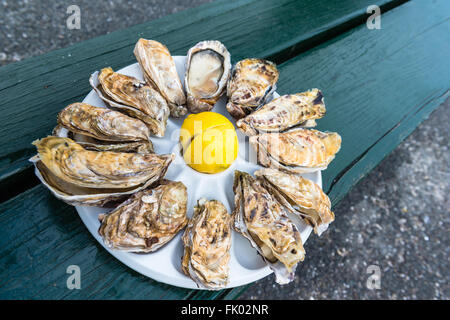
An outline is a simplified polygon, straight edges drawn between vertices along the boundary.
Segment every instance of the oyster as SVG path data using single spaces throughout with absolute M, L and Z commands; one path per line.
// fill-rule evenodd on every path
M 138 141 L 134 142 L 112 143 L 103 143 L 100 141 L 92 141 L 92 142 L 76 140 L 77 143 L 81 145 L 84 149 L 94 151 L 109 151 L 113 152 L 136 153 L 154 153 L 153 146 L 151 141 Z
M 277 283 L 282 284 L 286 284 L 293 280 L 296 267 L 299 262 L 304 260 L 305 252 L 299 232 L 295 224 L 291 221 L 287 215 L 289 211 L 276 200 L 263 186 L 261 182 L 245 172 L 235 171 L 233 190 L 235 194 L 234 225 L 235 230 L 240 233 L 249 240 L 252 245 L 275 273 Z
M 97 107 L 82 103 L 74 103 L 63 109 L 58 115 L 58 123 L 72 132 L 81 134 L 101 140 L 118 142 L 123 141 L 132 141 L 149 140 L 150 133 L 148 127 L 141 121 L 137 119 L 129 117 L 119 112 L 104 108 Z
M 162 184 L 152 189 L 141 190 L 108 214 L 98 216 L 101 222 L 99 233 L 108 247 L 130 252 L 140 252 L 145 253 L 155 251 L 171 240 L 180 230 L 184 228 L 188 221 L 186 214 L 187 208 L 187 189 L 183 183 L 164 180 Z
M 226 87 L 230 74 L 231 65 L 229 52 L 221 42 L 217 41 L 203 41 L 198 43 L 188 51 L 187 58 L 185 78 L 185 85 L 187 96 L 187 105 L 190 112 L 196 113 L 204 111 L 210 111 L 223 93 Z
M 199 287 L 211 289 L 219 289 L 225 287 L 228 281 L 229 268 L 228 263 L 230 259 L 231 233 L 231 225 L 232 219 L 224 206 L 221 202 L 214 200 L 208 201 L 202 197 L 198 202 L 194 209 L 194 214 L 189 223 L 182 237 L 185 248 L 184 255 L 182 259 L 182 269 L 185 274 L 189 276 L 196 282 Z
M 167 47 L 157 41 L 144 39 L 140 38 L 134 49 L 134 54 L 143 71 L 146 80 L 156 88 L 166 100 L 169 106 L 171 116 L 176 117 L 180 117 L 186 114 L 187 110 L 185 106 L 186 100 L 182 85 L 175 66 L 175 63 Z
M 313 89 L 306 92 L 295 94 L 284 95 L 271 101 L 242 119 L 238 120 L 236 124 L 246 135 L 255 135 L 259 133 L 283 131 L 294 126 L 311 127 L 316 125 L 315 120 L 324 116 L 326 111 L 321 90 Z
M 269 99 L 276 88 L 276 84 L 279 74 L 275 64 L 269 61 L 261 59 L 245 59 L 238 62 L 233 69 L 230 81 L 228 82 L 227 93 L 229 100 L 226 107 L 228 111 L 236 120 L 244 117 L 265 103 Z
M 282 133 L 268 133 L 250 137 L 250 143 L 257 151 L 257 155 L 258 163 L 266 167 L 270 167 L 285 171 L 299 173 L 309 172 L 326 169 L 328 165 L 334 158 L 336 153 L 340 150 L 341 142 L 341 138 L 339 134 L 332 132 L 323 132 L 312 129 L 295 128 Z
M 53 136 L 64 137 L 70 138 L 87 150 L 96 151 L 109 151 L 118 152 L 141 153 L 153 153 L 154 151 L 153 144 L 151 140 L 134 141 L 123 141 L 119 142 L 99 140 L 89 136 L 78 133 L 71 132 L 61 125 L 58 125 L 53 129 L 52 134 Z
M 315 233 L 319 235 L 326 230 L 328 226 L 334 219 L 334 214 L 331 210 L 331 203 L 329 198 L 322 190 L 319 185 L 310 180 L 297 175 L 283 172 L 273 169 L 262 169 L 255 172 L 255 176 L 263 181 L 264 186 L 285 206 L 291 208 L 293 212 L 306 220 L 314 229 Z
M 129 195 L 147 187 L 161 179 L 174 158 L 173 154 L 164 155 L 114 152 L 104 151 L 100 152 L 87 150 L 69 138 L 63 138 L 50 136 L 33 142 L 38 150 L 38 154 L 30 159 L 36 166 L 36 174 L 43 184 L 58 198 L 70 204 L 77 205 L 103 205 L 112 201 L 118 201 Z
M 165 100 L 154 88 L 144 82 L 133 77 L 114 72 L 112 68 L 104 68 L 99 72 L 97 71 L 90 76 L 90 83 L 101 99 L 111 107 L 127 114 L 132 117 L 142 120 L 148 127 L 153 135 L 160 137 L 164 136 L 167 121 L 169 114 L 169 109 Z

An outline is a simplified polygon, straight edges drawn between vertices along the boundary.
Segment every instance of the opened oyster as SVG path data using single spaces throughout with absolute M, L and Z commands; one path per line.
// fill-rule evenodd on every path
M 276 84 L 279 74 L 275 64 L 269 61 L 261 59 L 245 59 L 238 62 L 233 69 L 230 81 L 228 82 L 227 93 L 229 100 L 226 107 L 228 111 L 236 120 L 244 117 L 265 103 L 269 99 L 276 88 Z
M 273 169 L 262 169 L 255 172 L 255 176 L 261 179 L 266 189 L 276 196 L 277 200 L 287 207 L 293 212 L 306 220 L 314 229 L 315 233 L 319 235 L 326 230 L 328 226 L 334 219 L 334 214 L 331 210 L 331 203 L 329 198 L 322 190 L 319 185 L 310 180 L 297 175 L 283 172 Z
M 99 140 L 119 142 L 122 141 L 132 141 L 149 140 L 150 133 L 148 127 L 141 121 L 137 119 L 129 117 L 119 112 L 104 108 L 97 107 L 82 103 L 74 103 L 63 109 L 58 115 L 58 123 L 72 132 L 81 134 L 92 137 Z
M 303 261 L 305 256 L 305 251 L 303 247 L 299 231 L 293 222 L 287 216 L 288 212 L 263 186 L 261 182 L 254 178 L 250 174 L 243 172 L 235 171 L 233 190 L 235 194 L 234 225 L 235 230 L 239 232 L 246 237 L 274 272 L 276 277 L 276 282 L 280 284 L 286 284 L 293 280 L 296 267 L 299 261 Z
M 246 135 L 255 135 L 259 133 L 270 132 L 279 132 L 296 126 L 309 127 L 313 127 L 316 125 L 315 120 L 324 116 L 326 111 L 321 91 L 316 88 L 306 92 L 295 94 L 284 95 L 271 101 L 242 119 L 238 120 L 236 124 Z
M 187 190 L 184 184 L 180 182 L 166 181 L 160 185 L 152 189 L 141 190 L 108 214 L 98 216 L 101 223 L 99 233 L 108 247 L 130 252 L 140 252 L 145 253 L 155 251 L 171 240 L 180 230 L 184 228 L 188 221 L 186 214 L 187 208 Z
M 114 72 L 112 68 L 103 68 L 100 72 L 96 71 L 90 78 L 90 83 L 101 99 L 111 107 L 127 114 L 132 117 L 142 120 L 148 127 L 153 134 L 161 138 L 165 133 L 166 125 L 169 114 L 169 108 L 165 100 L 159 93 L 159 92 L 144 82 L 133 77 Z
M 140 38 L 134 49 L 134 54 L 143 71 L 146 80 L 156 88 L 166 100 L 169 106 L 171 116 L 176 117 L 181 117 L 187 113 L 186 103 L 186 99 L 181 82 L 176 69 L 175 63 L 167 47 L 157 41 L 144 39 Z
M 35 164 L 37 169 L 36 174 L 43 184 L 58 198 L 70 204 L 77 205 L 104 205 L 111 201 L 118 201 L 129 195 L 149 186 L 163 177 L 174 156 L 170 154 L 164 155 L 133 153 L 126 153 L 103 151 L 95 151 L 87 150 L 69 138 L 63 138 L 51 136 L 33 142 L 39 153 L 29 160 Z
M 53 136 L 70 138 L 87 150 L 98 151 L 111 151 L 118 152 L 141 153 L 153 153 L 154 151 L 153 144 L 151 140 L 134 141 L 117 141 L 119 142 L 111 141 L 106 141 L 97 139 L 90 136 L 84 135 L 79 133 L 75 133 L 60 125 L 58 125 L 53 129 L 52 134 Z
M 231 217 L 222 203 L 215 200 L 208 201 L 202 197 L 198 202 L 194 209 L 194 214 L 189 223 L 182 238 L 185 248 L 184 255 L 182 259 L 182 268 L 183 272 L 194 280 L 200 288 L 219 289 L 225 287 L 228 281 L 229 269 L 228 263 L 230 259 L 231 233 Z
M 270 167 L 285 171 L 300 173 L 309 172 L 326 169 L 328 165 L 334 158 L 336 153 L 340 150 L 341 142 L 341 138 L 339 134 L 332 132 L 322 132 L 317 130 L 311 129 L 296 128 L 282 133 L 268 133 L 250 137 L 250 143 L 257 151 L 258 163 L 266 167 Z
M 185 86 L 187 94 L 187 104 L 189 111 L 196 113 L 206 111 L 210 111 L 223 93 L 228 81 L 230 74 L 231 65 L 229 52 L 221 42 L 217 41 L 202 41 L 197 44 L 188 51 L 187 58 L 185 78 Z

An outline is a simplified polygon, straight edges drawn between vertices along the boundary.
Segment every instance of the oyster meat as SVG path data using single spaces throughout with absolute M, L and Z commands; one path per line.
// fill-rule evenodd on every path
M 232 74 L 227 87 L 227 95 L 229 100 L 226 106 L 227 110 L 236 120 L 244 117 L 265 103 L 269 99 L 276 88 L 276 84 L 279 74 L 275 64 L 269 61 L 261 59 L 245 59 L 238 62 L 233 69 Z
M 117 142 L 126 141 L 132 141 L 149 140 L 150 132 L 147 126 L 141 121 L 137 119 L 129 117 L 119 112 L 105 108 L 97 107 L 84 103 L 74 103 L 63 109 L 58 115 L 58 123 L 72 132 L 77 133 L 100 140 Z
M 39 153 L 29 160 L 37 166 L 36 174 L 43 184 L 58 198 L 70 204 L 77 205 L 104 205 L 111 201 L 118 201 L 129 195 L 145 188 L 160 180 L 166 172 L 168 167 L 174 158 L 173 154 L 164 155 L 102 151 L 95 151 L 87 150 L 69 138 L 63 138 L 51 136 L 33 142 Z
M 287 215 L 289 211 L 276 200 L 264 187 L 261 182 L 245 172 L 235 171 L 233 190 L 235 194 L 234 225 L 234 229 L 246 237 L 274 272 L 276 277 L 276 282 L 280 284 L 284 284 L 288 283 L 294 279 L 295 270 L 298 262 L 303 261 L 305 256 L 305 252 L 299 232 L 295 224 L 291 221 Z
M 175 63 L 167 47 L 157 41 L 144 39 L 140 38 L 136 44 L 134 50 L 134 54 L 143 71 L 145 79 L 157 89 L 166 100 L 169 106 L 171 116 L 176 117 L 181 117 L 187 113 L 186 103 L 186 99 L 181 82 L 176 69 Z
M 266 167 L 276 168 L 285 171 L 299 173 L 309 172 L 326 169 L 328 165 L 334 158 L 336 153 L 340 150 L 341 142 L 341 138 L 339 134 L 332 132 L 323 132 L 312 129 L 296 128 L 280 133 L 267 133 L 250 137 L 250 144 L 254 147 L 257 152 L 258 163 Z
M 187 105 L 190 112 L 196 113 L 206 111 L 210 111 L 223 93 L 226 87 L 230 74 L 231 65 L 229 52 L 221 42 L 217 41 L 203 41 L 198 43 L 188 51 L 187 58 L 185 78 L 185 85 L 187 96 Z
M 97 71 L 90 76 L 90 83 L 101 99 L 111 107 L 128 115 L 143 121 L 154 135 L 160 137 L 164 136 L 167 121 L 170 111 L 165 99 L 151 86 L 140 80 L 133 77 L 114 72 L 112 68 L 104 68 L 99 72 Z
M 248 115 L 244 118 L 237 121 L 237 127 L 247 135 L 255 135 L 259 133 L 272 132 L 280 132 L 290 128 L 299 126 L 304 127 L 313 127 L 316 125 L 315 120 L 321 118 L 325 115 L 326 110 L 321 90 L 313 89 L 309 91 L 301 93 L 284 95 L 275 99 Z
M 187 189 L 183 183 L 164 180 L 160 185 L 152 189 L 141 190 L 109 213 L 100 215 L 99 218 L 101 222 L 99 233 L 108 247 L 129 252 L 135 252 L 146 253 L 155 251 L 171 240 L 180 230 L 184 228 L 188 221 L 186 214 L 187 208 Z
M 58 125 L 53 129 L 52 134 L 53 136 L 70 138 L 87 150 L 98 151 L 128 152 L 131 153 L 153 153 L 154 151 L 153 144 L 151 140 L 134 141 L 117 141 L 119 142 L 111 141 L 106 141 L 97 139 L 90 136 L 84 135 L 79 133 L 75 133 L 60 125 Z
M 232 218 L 222 203 L 216 200 L 209 201 L 203 198 L 198 201 L 194 209 L 194 215 L 190 220 L 182 238 L 185 248 L 182 260 L 182 268 L 183 272 L 194 280 L 200 288 L 219 289 L 225 287 L 228 281 L 231 239 L 231 226 Z
M 310 180 L 295 174 L 287 173 L 272 169 L 262 169 L 255 172 L 255 176 L 263 181 L 263 185 L 273 194 L 275 195 L 278 201 L 287 207 L 291 208 L 291 211 L 307 221 L 314 229 L 315 233 L 319 235 L 326 230 L 328 226 L 334 219 L 334 214 L 331 210 L 331 202 L 328 196 L 322 190 L 319 185 Z

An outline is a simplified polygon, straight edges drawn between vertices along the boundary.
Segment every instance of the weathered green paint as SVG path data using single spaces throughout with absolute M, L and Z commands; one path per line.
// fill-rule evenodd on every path
M 396 0 L 347 0 L 343 1 L 309 0 L 298 1 L 292 0 L 242 0 L 236 1 L 222 0 L 216 2 L 103 36 L 76 44 L 70 47 L 0 68 L 0 146 L 0 181 L 31 166 L 27 160 L 36 151 L 30 144 L 33 140 L 50 134 L 56 122 L 56 113 L 70 103 L 82 100 L 89 91 L 88 77 L 92 72 L 106 66 L 111 66 L 116 69 L 136 62 L 132 52 L 137 39 L 141 37 L 156 39 L 167 45 L 174 55 L 185 55 L 188 49 L 200 40 L 215 39 L 223 41 L 232 54 L 233 61 L 246 57 L 262 57 L 275 56 L 282 51 L 284 59 L 301 48 L 305 49 L 312 40 L 318 41 L 332 29 L 334 33 L 340 30 L 340 26 L 348 26 L 362 21 L 367 5 L 374 4 L 389 6 L 402 1 Z M 14 185 L 10 183 L 4 185 L 5 193 L 9 194 Z M 23 179 L 20 183 L 25 184 L 27 179 Z
M 79 218 L 74 208 L 63 203 L 51 195 L 43 186 L 39 185 L 0 206 L 0 230 L 3 235 L 0 239 L 0 299 L 18 298 L 23 299 L 109 299 L 113 298 L 124 299 L 156 299 L 213 298 L 221 294 L 233 294 L 233 290 L 219 292 L 199 291 L 179 288 L 154 281 L 136 272 L 124 265 L 112 256 L 92 237 Z M 81 290 L 69 290 L 66 285 L 67 275 L 66 270 L 69 265 L 79 265 L 81 270 Z
M 450 52 L 449 23 L 450 3 L 445 0 L 430 1 L 424 0 L 411 2 L 382 15 L 382 30 L 369 30 L 363 25 L 280 65 L 279 93 L 297 92 L 314 87 L 321 88 L 324 92 L 328 111 L 327 116 L 319 121 L 319 129 L 338 131 L 343 137 L 342 150 L 324 174 L 325 189 L 331 188 L 333 203 L 338 200 L 362 177 L 409 134 L 448 94 L 450 83 L 450 67 L 447 63 Z M 94 298 L 177 299 L 232 298 L 238 296 L 243 287 L 225 293 L 187 290 L 158 283 L 142 276 L 125 266 L 107 253 L 89 234 L 73 208 L 55 199 L 44 187 L 39 185 L 0 205 L 0 231 L 3 235 L 0 241 L 0 298 Z M 71 264 L 79 264 L 83 273 L 82 290 L 67 290 L 65 268 Z M 62 92 L 68 89 L 61 87 Z
M 448 61 L 450 54 L 450 2 L 443 0 L 431 2 L 424 0 L 420 0 L 407 3 L 382 15 L 381 30 L 370 30 L 363 25 L 315 48 L 279 66 L 281 72 L 279 87 L 279 93 L 291 93 L 314 87 L 322 88 L 327 108 L 327 115 L 318 122 L 318 129 L 322 130 L 337 131 L 343 138 L 342 147 L 336 158 L 323 174 L 324 188 L 330 195 L 335 205 L 350 189 L 400 143 L 425 118 L 441 103 L 449 96 L 450 80 L 450 65 Z

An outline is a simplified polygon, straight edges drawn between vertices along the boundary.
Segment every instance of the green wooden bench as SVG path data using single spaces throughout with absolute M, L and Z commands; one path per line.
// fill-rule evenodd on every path
M 339 132 L 343 139 L 342 149 L 336 159 L 323 174 L 324 188 L 335 204 L 406 137 L 438 106 L 449 96 L 450 80 L 450 0 L 389 1 L 385 0 L 344 0 L 340 1 L 308 0 L 299 1 L 241 0 L 237 1 L 221 0 L 203 6 L 77 44 L 70 47 L 0 68 L 0 234 L 0 299 L 109 299 L 230 299 L 238 297 L 247 286 L 216 292 L 183 289 L 156 282 L 137 273 L 116 260 L 94 240 L 77 215 L 75 209 L 54 198 L 36 179 L 28 159 L 35 151 L 30 141 L 50 133 L 56 122 L 56 112 L 70 103 L 79 101 L 90 91 L 88 79 L 91 72 L 107 66 L 117 69 L 135 62 L 131 49 L 139 37 L 155 39 L 166 44 L 174 55 L 183 55 L 196 42 L 207 39 L 221 40 L 230 51 L 234 62 L 245 57 L 261 57 L 270 59 L 279 65 L 280 77 L 277 91 L 282 94 L 298 92 L 314 87 L 321 88 L 326 96 L 327 116 L 319 122 L 318 128 Z M 80 265 L 83 277 L 83 290 L 68 290 L 66 286 L 66 267 L 73 264 Z M 381 7 L 381 30 L 368 30 L 366 8 L 373 3 Z

